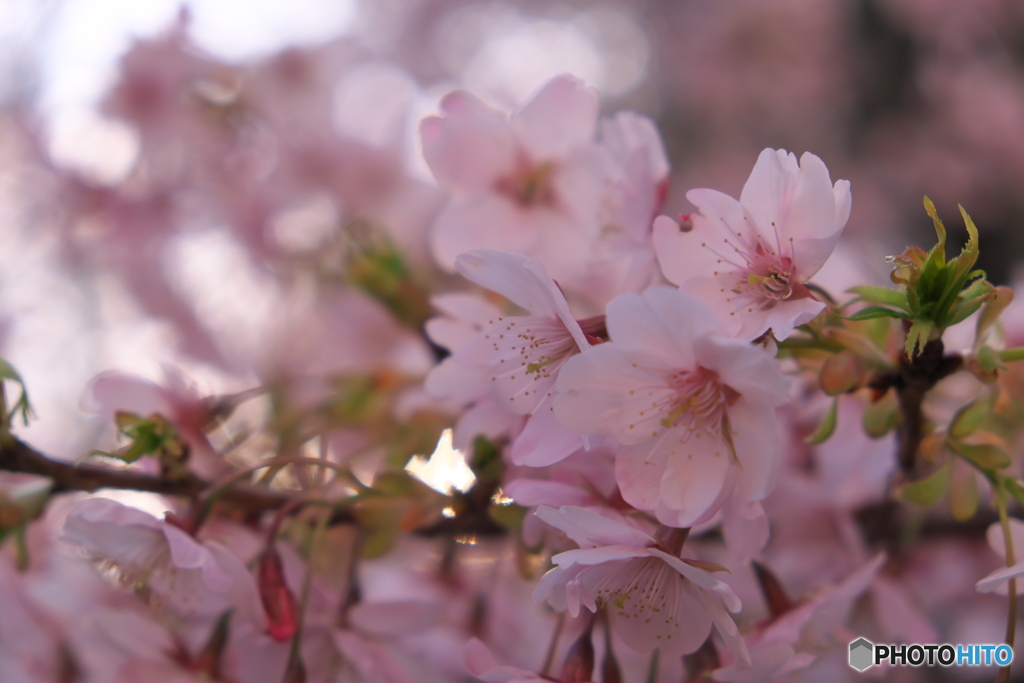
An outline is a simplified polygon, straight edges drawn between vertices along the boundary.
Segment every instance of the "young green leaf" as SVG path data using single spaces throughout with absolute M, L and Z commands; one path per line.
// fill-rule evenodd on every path
M 950 423 L 948 432 L 951 437 L 959 441 L 972 434 L 982 425 L 993 406 L 993 396 L 985 395 L 973 402 L 966 405 L 959 409 Z
M 877 439 L 886 435 L 897 423 L 899 419 L 899 410 L 897 400 L 893 391 L 889 391 L 882 398 L 867 405 L 864 411 L 863 420 L 863 426 L 869 437 Z
M 964 522 L 973 517 L 977 509 L 979 501 L 979 495 L 976 478 L 974 472 L 963 472 L 961 476 L 953 478 L 950 488 L 950 513 L 956 521 Z
M 1005 490 L 1016 500 L 1019 505 L 1024 506 L 1024 483 L 1016 479 L 1005 477 L 1007 478 L 1001 478 L 1001 482 Z
M 837 423 L 837 418 L 838 398 L 832 400 L 832 403 L 825 417 L 813 434 L 805 439 L 805 443 L 813 445 L 823 443 L 831 437 L 835 430 Z
M 922 350 L 929 340 L 931 335 L 935 328 L 933 323 L 927 320 L 919 319 L 914 322 L 907 334 L 906 343 L 906 352 L 908 357 L 912 357 Z
M 980 469 L 991 472 L 1005 468 L 1012 462 L 1008 453 L 1002 448 L 993 444 L 967 444 L 950 439 L 949 444 L 950 448 L 956 453 Z
M 851 321 L 859 321 L 885 317 L 897 319 L 909 319 L 910 315 L 907 313 L 880 306 L 869 306 L 843 319 Z
M 948 462 L 926 478 L 904 485 L 899 491 L 899 496 L 904 500 L 925 507 L 930 507 L 939 501 L 947 492 L 951 483 L 952 463 Z
M 899 308 L 909 312 L 908 303 L 905 293 L 899 290 L 886 287 L 876 286 L 857 286 L 847 290 L 857 294 L 859 299 L 868 303 L 879 304 Z
M 13 382 L 19 385 L 20 389 L 20 395 L 9 415 L 0 415 L 0 427 L 6 428 L 9 424 L 10 417 L 17 413 L 21 414 L 23 422 L 27 426 L 30 419 L 33 415 L 33 411 L 29 402 L 27 389 L 23 379 L 13 366 L 5 360 L 0 357 L 0 406 L 4 404 L 2 393 L 3 393 L 2 382 L 5 380 Z
M 933 221 L 938 240 L 936 244 L 929 253 L 929 258 L 933 253 L 938 255 L 936 264 L 940 267 L 945 265 L 945 255 L 946 231 L 942 222 L 938 215 L 934 203 L 926 195 L 924 198 L 924 206 L 927 214 Z

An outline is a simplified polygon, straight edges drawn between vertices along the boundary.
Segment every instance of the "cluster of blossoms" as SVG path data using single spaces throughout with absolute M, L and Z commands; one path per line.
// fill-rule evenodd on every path
M 696 652 L 707 643 L 712 624 L 726 648 L 729 673 L 751 668 L 751 651 L 730 615 L 742 607 L 734 590 L 713 575 L 726 567 L 702 558 L 684 541 L 694 526 L 704 532 L 726 524 L 737 529 L 727 543 L 735 556 L 754 556 L 768 538 L 755 530 L 767 524 L 760 503 L 769 494 L 781 464 L 780 408 L 789 402 L 792 380 L 776 357 L 776 344 L 826 309 L 806 285 L 830 257 L 849 215 L 851 198 L 848 181 L 833 182 L 819 157 L 768 149 L 761 154 L 738 200 L 711 189 L 692 190 L 686 195 L 699 211 L 676 220 L 657 215 L 666 189 L 666 157 L 651 121 L 628 113 L 604 122 L 597 140 L 597 97 L 574 78 L 552 80 L 526 107 L 509 117 L 487 108 L 466 93 L 449 94 L 442 104 L 443 115 L 423 122 L 424 152 L 439 181 L 453 196 L 433 227 L 437 256 L 483 290 L 475 301 L 464 294 L 440 295 L 435 304 L 447 314 L 427 324 L 432 339 L 451 353 L 427 376 L 427 391 L 464 406 L 455 426 L 456 445 L 468 449 L 479 435 L 503 442 L 509 467 L 503 486 L 547 524 L 565 533 L 580 549 L 559 552 L 534 593 L 560 612 L 607 612 L 609 627 L 634 651 L 674 658 Z M 791 669 L 812 659 L 790 648 L 774 665 Z M 591 492 L 590 480 L 613 482 L 608 497 Z M 505 309 L 485 297 L 500 294 Z
M 206 392 L 170 369 L 161 385 L 126 373 L 104 373 L 92 380 L 84 403 L 114 435 L 76 465 L 49 459 L 17 437 L 16 414 L 30 415 L 23 377 L 0 360 L 0 675 L 3 681 L 409 682 L 846 681 L 848 643 L 863 634 L 879 642 L 999 641 L 1004 602 L 976 593 L 1016 594 L 1024 536 L 1012 506 L 1023 506 L 1021 411 L 1024 328 L 1013 322 L 1012 293 L 977 270 L 978 232 L 964 213 L 969 239 L 959 257 L 945 258 L 946 230 L 928 201 L 939 243 L 893 256 L 892 287 L 873 284 L 836 250 L 853 206 L 849 181 L 833 179 L 819 156 L 764 149 L 737 198 L 713 189 L 689 189 L 692 214 L 661 216 L 671 185 L 668 157 L 654 122 L 629 111 L 602 120 L 597 94 L 574 76 L 557 76 L 512 114 L 491 107 L 468 92 L 451 92 L 418 128 L 424 159 L 437 184 L 420 182 L 405 168 L 401 144 L 377 146 L 334 129 L 330 97 L 294 86 L 352 66 L 295 52 L 234 72 L 193 54 L 179 32 L 134 49 L 103 108 L 136 130 L 140 157 L 124 182 L 100 182 L 38 156 L 37 169 L 66 200 L 66 214 L 54 217 L 65 258 L 106 275 L 145 312 L 178 333 L 180 354 L 220 380 L 218 392 Z M 244 313 L 193 290 L 201 284 L 166 268 L 167 253 L 217 248 L 263 298 Z M 159 493 L 160 516 L 134 506 L 138 499 L 84 495 L 101 487 Z M 929 680 L 914 668 L 898 680 Z

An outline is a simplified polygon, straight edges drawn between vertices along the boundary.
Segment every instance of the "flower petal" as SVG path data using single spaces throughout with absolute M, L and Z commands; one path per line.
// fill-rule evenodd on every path
M 630 556 L 640 556 L 644 554 L 643 549 L 655 543 L 655 539 L 642 531 L 626 523 L 584 508 L 573 506 L 564 506 L 558 509 L 541 505 L 534 514 L 549 524 L 563 531 L 583 548 L 591 548 L 601 546 L 626 546 L 637 552 Z M 573 560 L 588 564 L 593 562 L 580 560 Z
M 563 75 L 550 80 L 525 107 L 512 117 L 512 124 L 519 142 L 527 149 L 533 161 L 542 162 L 560 159 L 566 155 L 568 151 L 593 139 L 597 125 L 598 103 L 596 95 L 574 76 Z

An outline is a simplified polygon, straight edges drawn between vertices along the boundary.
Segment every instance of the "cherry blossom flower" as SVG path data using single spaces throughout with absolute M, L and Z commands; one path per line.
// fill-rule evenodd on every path
M 778 340 L 787 338 L 794 327 L 809 321 L 825 308 L 805 286 L 834 250 L 850 212 L 851 200 L 848 180 L 838 180 L 833 186 L 827 169 L 819 157 L 806 152 L 797 163 L 796 156 L 783 150 L 765 149 L 760 155 L 738 201 L 713 189 L 693 189 L 686 196 L 700 211 L 687 217 L 682 229 L 668 217 L 658 217 L 654 227 L 654 243 L 661 267 L 669 280 L 711 304 L 729 335 L 752 340 L 770 329 Z
M 535 512 L 543 520 L 568 534 L 581 548 L 553 556 L 555 567 L 542 577 L 534 593 L 535 598 L 545 598 L 554 608 L 578 616 L 581 605 L 594 612 L 603 605 L 613 617 L 615 631 L 631 648 L 645 653 L 659 648 L 664 658 L 695 652 L 707 638 L 713 625 L 724 641 L 740 660 L 749 663 L 749 654 L 736 626 L 727 611 L 738 612 L 741 605 L 733 590 L 705 570 L 660 548 L 655 538 L 609 513 L 604 515 L 592 510 L 571 506 L 558 509 L 542 506 Z
M 637 508 L 654 511 L 660 521 L 671 526 L 686 527 L 708 520 L 723 504 L 737 476 L 742 476 L 752 499 L 762 498 L 769 488 L 779 454 L 775 408 L 787 400 L 788 383 L 775 360 L 758 347 L 721 336 L 715 316 L 707 305 L 683 292 L 667 287 L 654 287 L 640 295 L 626 294 L 610 303 L 606 322 L 612 342 L 594 347 L 570 359 L 560 373 L 555 401 L 556 416 L 562 423 L 582 433 L 611 437 L 619 444 L 615 474 L 625 500 Z
M 977 582 L 976 589 L 981 593 L 995 592 L 1001 595 L 1005 595 L 1009 593 L 1008 582 L 1012 579 L 1021 579 L 1024 575 L 1024 561 L 1019 561 L 1011 566 L 1005 566 L 996 570 Z M 991 525 L 987 532 L 987 539 L 989 547 L 1001 558 L 1006 558 L 1006 540 L 1001 524 L 997 522 Z M 1014 518 L 1010 518 L 1011 542 L 1016 556 L 1024 556 L 1024 521 Z M 1024 580 L 1018 580 L 1016 585 L 1018 594 L 1024 593 Z
M 602 195 L 599 219 L 600 230 L 591 241 L 586 252 L 576 255 L 584 270 L 568 281 L 564 277 L 559 281 L 569 291 L 573 305 L 586 314 L 603 313 L 608 302 L 621 293 L 641 291 L 655 282 L 657 270 L 652 239 L 652 222 L 660 210 L 668 189 L 669 166 L 659 133 L 651 120 L 632 112 L 621 112 L 601 122 L 601 147 L 608 157 L 608 170 Z
M 204 626 L 228 609 L 236 610 L 237 615 L 265 629 L 266 622 L 259 600 L 256 582 L 239 558 L 220 542 L 198 542 L 178 527 L 160 520 L 145 512 L 105 498 L 92 498 L 83 501 L 69 512 L 64 529 L 64 540 L 79 546 L 95 558 L 112 562 L 127 581 L 144 581 L 155 604 L 163 606 L 183 618 L 201 622 Z M 206 631 L 199 627 L 197 637 L 205 637 Z
M 513 444 L 509 457 L 516 464 L 543 466 L 564 458 L 583 446 L 582 436 L 562 426 L 553 415 L 554 380 L 568 358 L 591 346 L 587 334 L 572 314 L 565 298 L 539 261 L 517 254 L 487 250 L 480 250 L 461 255 L 455 263 L 465 277 L 503 296 L 528 312 L 527 316 L 499 316 L 489 320 L 484 328 L 456 350 L 453 361 L 428 379 L 428 387 L 442 395 L 457 395 L 473 384 L 451 369 L 452 364 L 476 370 L 476 384 L 483 377 L 497 405 L 509 413 L 531 416 Z M 601 321 L 584 322 L 592 332 L 601 326 Z
M 847 631 L 843 626 L 855 600 L 865 592 L 886 560 L 884 554 L 879 554 L 836 584 L 822 587 L 786 611 L 760 623 L 755 630 L 745 635 L 744 639 L 750 650 L 753 667 L 745 670 L 740 661 L 733 661 L 715 671 L 712 676 L 713 680 L 740 683 L 768 683 L 787 673 L 809 666 L 818 655 L 847 644 Z
M 433 236 L 435 254 L 442 264 L 451 266 L 459 254 L 472 249 L 495 248 L 544 257 L 549 268 L 555 259 L 569 271 L 579 266 L 573 263 L 586 236 L 584 231 L 596 229 L 603 179 L 603 157 L 592 140 L 597 129 L 597 96 L 573 77 L 561 76 L 548 83 L 529 104 L 511 117 L 486 105 L 469 93 L 456 91 L 441 100 L 442 117 L 426 118 L 421 127 L 424 155 L 440 185 L 454 194 L 436 222 Z
M 429 372 L 425 379 L 424 388 L 430 396 L 447 399 L 453 404 L 458 415 L 453 431 L 453 446 L 463 450 L 470 448 L 475 437 L 481 435 L 495 439 L 521 431 L 523 416 L 509 413 L 495 399 L 490 389 L 487 375 L 472 365 L 464 364 L 458 350 L 468 344 L 494 320 L 503 314 L 497 306 L 479 296 L 464 294 L 450 294 L 433 297 L 430 303 L 442 314 L 427 321 L 425 327 L 430 340 L 452 353 Z
M 205 431 L 210 423 L 214 421 L 218 408 L 213 399 L 201 397 L 194 386 L 189 385 L 185 377 L 168 369 L 162 386 L 140 377 L 116 372 L 106 372 L 96 376 L 90 383 L 86 396 L 87 405 L 107 424 L 114 424 L 117 412 L 124 411 L 147 417 L 156 414 L 168 420 L 178 431 L 189 447 L 188 463 L 196 473 L 206 477 L 224 476 L 229 470 L 228 465 L 210 442 Z

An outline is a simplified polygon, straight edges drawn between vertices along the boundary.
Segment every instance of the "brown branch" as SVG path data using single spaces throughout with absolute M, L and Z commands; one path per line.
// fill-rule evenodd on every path
M 185 478 L 170 480 L 132 470 L 85 464 L 77 465 L 52 460 L 15 438 L 9 437 L 0 440 L 0 470 L 42 476 L 53 480 L 53 493 L 76 491 L 90 492 L 103 488 L 128 489 L 198 500 L 202 494 L 211 491 L 211 484 L 191 472 Z M 255 487 L 249 484 L 239 483 L 218 493 L 216 500 L 248 514 L 257 514 L 265 511 L 278 509 L 295 499 L 295 495 Z
M 942 339 L 930 340 L 912 359 L 902 352 L 898 368 L 875 378 L 868 386 L 881 391 L 891 388 L 895 390 L 900 411 L 901 420 L 897 426 L 898 461 L 902 471 L 909 476 L 913 476 L 917 462 L 917 456 L 925 431 L 925 419 L 923 411 L 923 403 L 928 392 L 941 380 L 959 370 L 963 364 L 963 358 L 957 354 L 945 354 Z

